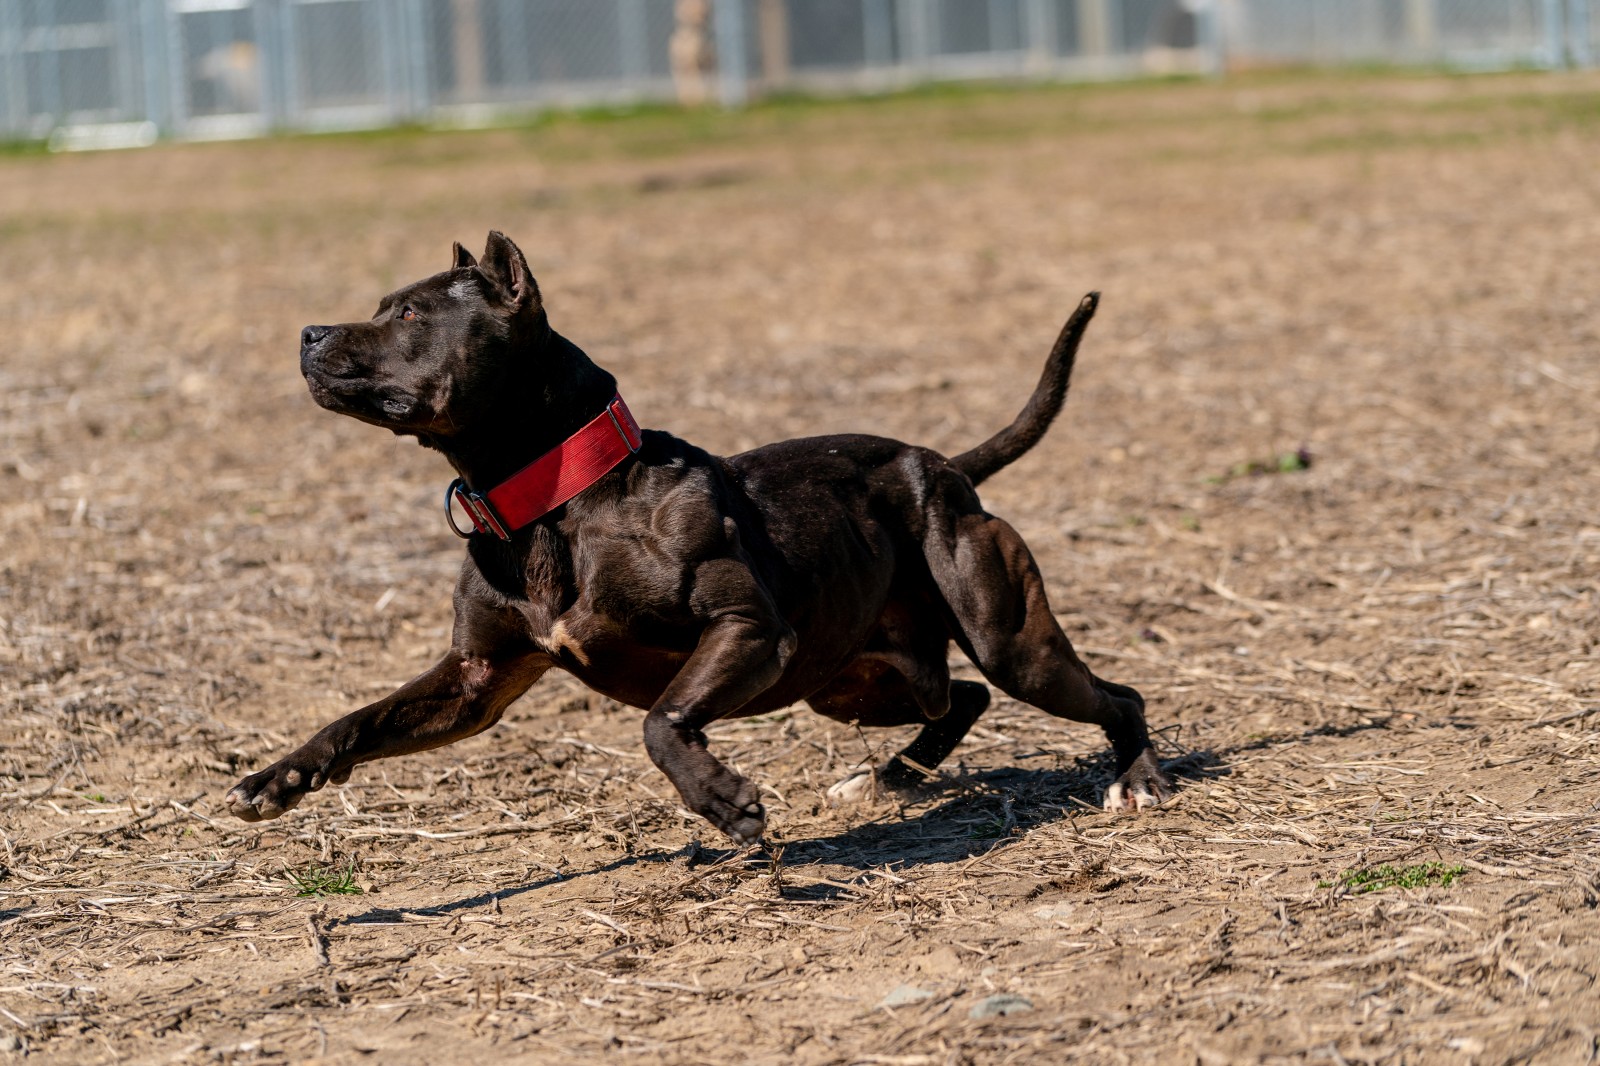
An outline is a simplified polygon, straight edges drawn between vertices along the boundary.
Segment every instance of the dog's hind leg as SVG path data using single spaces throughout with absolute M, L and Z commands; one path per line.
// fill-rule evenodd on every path
M 1097 679 L 1081 661 L 1052 615 L 1038 568 L 1020 535 L 1007 523 L 982 511 L 969 485 L 951 480 L 942 485 L 924 540 L 924 553 L 933 577 L 949 606 L 952 636 L 990 682 L 1009 695 L 1062 718 L 1100 725 L 1115 752 L 1118 777 L 1105 794 L 1106 809 L 1135 809 L 1160 803 L 1173 788 L 1159 766 L 1145 724 L 1143 698 L 1133 689 Z
M 990 703 L 989 689 L 982 682 L 946 680 L 935 718 L 930 712 L 926 698 L 900 673 L 875 663 L 878 669 L 843 675 L 807 701 L 819 713 L 842 722 L 857 722 L 868 727 L 919 724 L 923 727 L 913 741 L 876 771 L 876 782 L 896 790 L 908 790 L 933 778 L 933 771 L 949 756 Z M 874 776 L 862 770 L 828 788 L 828 796 L 835 801 L 852 802 L 869 793 Z M 942 650 L 937 664 L 944 666 Z
M 949 711 L 942 717 L 926 724 L 913 741 L 887 762 L 879 772 L 879 780 L 888 787 L 901 790 L 909 789 L 926 782 L 934 776 L 932 772 L 949 756 L 990 704 L 990 694 L 987 686 L 978 682 L 956 680 L 951 683 Z

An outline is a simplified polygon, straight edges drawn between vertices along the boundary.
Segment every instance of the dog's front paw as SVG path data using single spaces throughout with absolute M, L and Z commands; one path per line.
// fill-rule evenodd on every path
M 749 780 L 723 767 L 719 773 L 702 783 L 701 802 L 696 804 L 697 812 L 726 834 L 737 844 L 741 846 L 757 843 L 762 837 L 765 825 L 765 808 L 760 802 L 757 787 Z
M 307 793 L 320 789 L 331 780 L 336 784 L 348 780 L 348 770 L 341 774 L 330 773 L 327 760 L 301 749 L 264 770 L 248 776 L 226 794 L 225 801 L 230 812 L 248 822 L 276 818 L 296 806 Z
M 1174 789 L 1171 781 L 1162 771 L 1153 751 L 1147 748 L 1135 761 L 1106 791 L 1103 806 L 1106 811 L 1140 810 L 1158 805 L 1172 795 Z

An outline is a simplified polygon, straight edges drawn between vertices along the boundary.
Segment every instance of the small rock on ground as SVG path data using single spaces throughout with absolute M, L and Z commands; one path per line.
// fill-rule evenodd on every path
M 907 984 L 902 984 L 889 992 L 879 1004 L 879 1008 L 888 1008 L 904 1006 L 924 1001 L 933 997 L 933 992 Z
M 1032 1002 L 1023 996 L 1009 994 L 998 994 L 986 998 L 972 1007 L 969 1016 L 974 1019 L 979 1019 L 1023 1013 L 1033 1010 Z

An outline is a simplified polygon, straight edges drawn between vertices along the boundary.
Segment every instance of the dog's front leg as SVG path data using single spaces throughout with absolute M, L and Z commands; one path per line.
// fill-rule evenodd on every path
M 508 705 L 525 692 L 549 667 L 543 655 L 525 653 L 495 658 L 456 648 L 433 667 L 386 698 L 354 712 L 325 727 L 294 752 L 264 770 L 246 777 L 226 795 L 229 811 L 248 822 L 274 818 L 297 805 L 306 793 L 318 790 L 329 782 L 343 784 L 358 763 L 436 748 L 481 732 L 496 722 Z
M 704 630 L 693 654 L 648 713 L 644 725 L 645 746 L 654 764 L 671 780 L 686 805 L 743 845 L 760 839 L 766 816 L 755 785 L 723 764 L 708 751 L 703 727 L 745 705 L 778 680 L 795 645 L 794 631 L 776 614 L 764 593 L 758 590 L 740 609 L 716 616 Z

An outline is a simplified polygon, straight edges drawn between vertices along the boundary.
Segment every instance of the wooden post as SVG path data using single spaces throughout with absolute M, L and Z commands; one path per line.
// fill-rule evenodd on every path
M 675 7 L 675 28 L 669 40 L 670 67 L 679 104 L 689 107 L 698 107 L 707 103 L 711 95 L 710 79 L 716 68 L 716 57 L 711 38 L 712 11 L 707 0 L 677 0 Z
M 767 88 L 780 87 L 788 83 L 790 75 L 790 51 L 787 0 L 760 0 L 757 13 L 763 80 Z
M 454 25 L 454 57 L 457 99 L 481 99 L 485 83 L 485 66 L 483 58 L 483 35 L 479 0 L 450 0 Z

